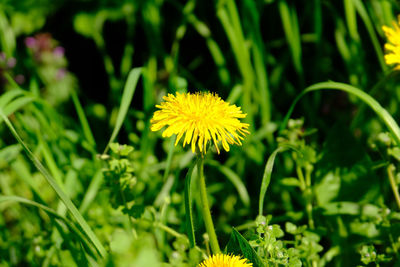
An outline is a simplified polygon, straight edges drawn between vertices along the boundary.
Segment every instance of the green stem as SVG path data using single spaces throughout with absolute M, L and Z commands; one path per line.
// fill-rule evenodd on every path
M 209 236 L 210 240 L 211 247 L 214 254 L 216 254 L 221 253 L 213 223 L 209 206 L 207 196 L 206 186 L 205 182 L 204 171 L 204 159 L 202 155 L 198 155 L 198 159 L 199 158 L 197 167 L 198 171 L 198 176 L 200 187 L 201 209 L 202 209 L 203 219 L 205 224 L 206 230 Z
M 312 198 L 311 181 L 311 177 L 309 172 L 307 172 L 307 179 L 305 179 L 303 172 L 303 171 L 300 166 L 296 166 L 296 170 L 300 183 L 300 188 L 306 201 L 306 212 L 307 214 L 309 227 L 314 230 L 314 223 L 312 215 Z
M 394 165 L 392 164 L 391 164 L 387 167 L 387 171 L 391 187 L 393 191 L 394 196 L 398 207 L 400 210 L 400 198 L 398 185 L 396 183 L 395 178 L 393 174 L 393 172 L 395 169 Z
M 300 166 L 297 166 L 296 168 L 296 172 L 298 176 L 298 178 L 300 182 L 300 188 L 302 192 L 303 190 L 303 193 L 306 189 L 306 184 L 304 176 L 302 170 Z
M 187 242 L 186 236 L 179 233 L 173 229 L 160 222 L 154 222 L 153 225 L 158 228 L 164 231 L 177 238 L 182 238 L 186 240 Z

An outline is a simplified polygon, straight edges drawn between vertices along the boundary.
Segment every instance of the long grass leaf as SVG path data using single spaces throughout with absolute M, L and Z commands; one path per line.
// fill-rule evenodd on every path
M 370 18 L 363 4 L 360 0 L 353 0 L 353 2 L 361 18 L 362 19 L 369 34 L 378 59 L 380 65 L 382 70 L 385 71 L 387 68 L 386 63 L 385 65 L 384 58 L 382 48 L 380 43 L 378 39 L 374 28 Z
M 205 164 L 215 167 L 228 178 L 229 181 L 233 184 L 237 191 L 241 200 L 246 207 L 250 207 L 250 198 L 247 190 L 246 187 L 239 176 L 232 170 L 226 166 L 222 165 L 217 161 L 213 160 L 209 160 L 205 162 L 207 163 Z
M 78 117 L 82 127 L 83 133 L 87 141 L 94 147 L 96 146 L 96 143 L 89 124 L 81 104 L 77 95 L 76 92 L 72 92 L 72 98 Z
M 345 14 L 346 21 L 349 33 L 349 34 L 353 40 L 358 42 L 360 41 L 360 37 L 358 33 L 357 20 L 356 14 L 356 10 L 354 5 L 353 0 L 344 0 L 344 4 Z
M 114 129 L 112 133 L 109 141 L 103 153 L 104 154 L 108 151 L 109 147 L 109 146 L 114 140 L 118 134 L 121 127 L 125 118 L 132 100 L 136 87 L 139 78 L 142 71 L 142 69 L 140 68 L 134 68 L 129 73 L 121 99 L 121 103 L 116 122 Z
M 24 91 L 20 90 L 13 90 L 6 92 L 1 95 L 0 98 L 0 107 L 4 107 L 5 106 L 13 99 L 19 96 L 24 95 Z
M 194 224 L 192 208 L 191 182 L 192 178 L 193 170 L 196 165 L 198 160 L 195 160 L 190 167 L 186 176 L 185 181 L 185 207 L 186 227 L 187 233 L 189 240 L 191 249 L 192 248 L 196 246 L 196 242 L 194 230 Z
M 13 195 L 0 195 L 0 203 L 9 202 L 15 202 L 35 207 L 40 209 L 46 212 L 48 215 L 60 220 L 64 222 L 79 238 L 83 244 L 84 244 L 90 249 L 91 247 L 84 235 L 79 231 L 73 223 L 66 218 L 47 206 L 37 202 L 28 199 Z M 96 251 L 91 251 L 92 254 Z
M 399 126 L 393 118 L 387 111 L 387 110 L 380 105 L 375 99 L 363 91 L 353 86 L 346 84 L 335 82 L 321 82 L 308 87 L 300 94 L 297 97 L 292 104 L 281 125 L 280 130 L 281 131 L 285 128 L 290 117 L 298 101 L 306 94 L 313 91 L 324 90 L 341 90 L 356 96 L 360 99 L 372 109 L 384 123 L 392 134 L 398 146 L 400 146 L 400 130 Z
M 266 164 L 265 167 L 262 181 L 261 186 L 259 200 L 259 215 L 263 215 L 263 209 L 265 196 L 270 183 L 275 159 L 278 153 L 285 151 L 291 148 L 296 151 L 296 148 L 289 146 L 285 145 L 287 146 L 281 146 L 274 150 L 268 159 Z
M 104 176 L 101 170 L 98 170 L 94 175 L 90 183 L 88 188 L 85 193 L 84 197 L 79 208 L 79 211 L 83 214 L 85 213 L 87 209 L 93 201 L 97 194 L 103 181 Z
M 300 35 L 297 16 L 295 10 L 292 10 L 288 3 L 284 0 L 279 0 L 279 9 L 284 30 L 285 34 L 291 53 L 295 69 L 300 75 L 303 73 L 301 61 L 301 44 Z
M 55 191 L 58 196 L 64 203 L 81 228 L 82 228 L 83 232 L 88 239 L 94 246 L 99 254 L 104 258 L 107 254 L 105 249 L 99 240 L 86 221 L 82 216 L 69 197 L 67 196 L 47 170 L 31 151 L 28 147 L 23 141 L 9 120 L 4 114 L 4 112 L 0 109 L 0 115 L 13 135 L 26 152 L 29 158 L 34 164 L 38 170 L 42 173 L 46 180 L 49 184 Z
M 34 98 L 30 96 L 22 96 L 24 97 L 20 97 L 14 100 L 4 107 L 3 110 L 6 115 L 9 115 L 13 113 L 19 109 L 30 103 L 34 101 Z

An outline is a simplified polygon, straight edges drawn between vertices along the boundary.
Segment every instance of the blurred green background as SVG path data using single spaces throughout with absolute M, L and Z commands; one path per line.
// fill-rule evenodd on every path
M 161 134 L 150 132 L 150 118 L 166 93 L 206 91 L 217 92 L 224 100 L 242 107 L 251 133 L 241 147 L 232 147 L 229 153 L 207 153 L 205 170 L 216 229 L 222 248 L 228 243 L 234 226 L 250 241 L 257 240 L 259 198 L 265 165 L 272 152 L 285 144 L 296 150 L 277 154 L 262 214 L 269 215 L 268 222 L 286 230 L 280 246 L 269 240 L 270 247 L 250 242 L 266 265 L 285 264 L 282 259 L 299 259 L 303 266 L 349 266 L 375 264 L 394 266 L 399 263 L 400 236 L 400 216 L 393 191 L 400 179 L 399 165 L 400 149 L 376 114 L 360 99 L 341 91 L 314 92 L 304 96 L 296 107 L 287 127 L 279 132 L 283 120 L 295 98 L 308 86 L 321 82 L 334 81 L 354 86 L 371 95 L 398 121 L 400 90 L 398 74 L 385 64 L 383 45 L 386 41 L 381 26 L 392 26 L 400 9 L 399 1 L 388 0 L 358 0 L 326 1 L 322 0 L 198 1 L 151 0 L 147 1 L 41 0 L 1 0 L 0 5 L 0 106 L 11 124 L 0 124 L 0 266 L 195 266 L 208 251 L 197 197 L 193 196 L 197 248 L 189 248 L 186 234 L 184 198 L 185 176 L 195 155 L 182 146 L 173 147 L 173 139 L 162 139 Z M 35 159 L 41 161 L 49 173 L 43 176 L 35 166 Z M 22 142 L 32 151 L 33 159 L 23 151 Z M 21 140 L 16 140 L 10 126 L 14 127 Z M 305 225 L 304 230 L 293 230 L 293 225 Z M 59 193 L 49 181 L 54 181 L 63 193 Z M 95 238 L 87 231 L 86 226 L 94 231 Z M 287 254 L 278 258 L 279 250 Z

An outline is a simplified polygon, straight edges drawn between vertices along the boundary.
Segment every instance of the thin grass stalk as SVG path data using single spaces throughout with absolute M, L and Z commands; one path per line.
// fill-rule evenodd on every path
M 70 199 L 65 193 L 43 165 L 34 155 L 24 142 L 16 131 L 12 124 L 9 120 L 4 114 L 2 110 L 0 110 L 0 115 L 6 124 L 12 134 L 25 151 L 30 159 L 36 167 L 42 174 L 51 187 L 53 188 L 57 195 L 64 203 L 73 216 L 75 218 L 82 229 L 84 234 L 96 249 L 99 254 L 103 257 L 107 257 L 107 252 L 95 234 L 81 214 Z
M 308 93 L 313 91 L 324 90 L 337 90 L 344 91 L 351 94 L 356 96 L 360 99 L 372 109 L 384 123 L 391 133 L 397 145 L 400 147 L 400 127 L 390 114 L 373 98 L 369 95 L 363 91 L 353 86 L 346 84 L 335 82 L 321 82 L 308 87 L 301 93 L 296 97 L 288 111 L 280 127 L 280 132 L 285 128 L 290 117 L 296 105 L 304 95 Z
M 243 79 L 243 105 L 247 113 L 246 121 L 250 124 L 250 127 L 254 127 L 254 115 L 252 110 L 251 97 L 251 91 L 254 85 L 254 70 L 253 70 L 248 49 L 245 43 L 243 33 L 240 24 L 238 13 L 234 1 L 230 0 L 226 2 L 220 2 L 217 11 L 217 15 L 225 31 L 232 48 L 238 67 Z

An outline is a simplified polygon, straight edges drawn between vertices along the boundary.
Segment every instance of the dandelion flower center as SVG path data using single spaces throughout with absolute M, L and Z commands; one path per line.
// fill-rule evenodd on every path
M 243 258 L 233 255 L 217 254 L 205 260 L 197 266 L 200 267 L 253 267 L 252 263 L 247 263 L 247 259 Z
M 400 15 L 399 18 L 399 23 L 393 22 L 393 28 L 387 27 L 388 26 L 383 26 L 382 28 L 389 42 L 384 45 L 386 52 L 386 53 L 384 57 L 385 59 L 386 64 L 390 65 L 394 64 L 396 65 L 395 69 L 400 70 L 400 25 L 399 27 L 400 21 Z
M 151 131 L 157 131 L 167 126 L 162 135 L 164 137 L 169 137 L 174 134 L 178 135 L 175 144 L 176 146 L 185 133 L 183 145 L 190 144 L 194 154 L 197 146 L 201 153 L 205 153 L 207 143 L 212 140 L 218 153 L 220 153 L 219 144 L 222 143 L 223 148 L 229 152 L 229 144 L 233 144 L 242 145 L 241 141 L 245 134 L 249 134 L 248 130 L 249 124 L 240 122 L 240 119 L 246 117 L 241 108 L 223 101 L 218 95 L 207 92 L 208 93 L 176 93 L 176 95 L 169 94 L 163 97 L 164 101 L 159 105 L 155 106 L 160 109 L 155 112 L 151 121 Z

